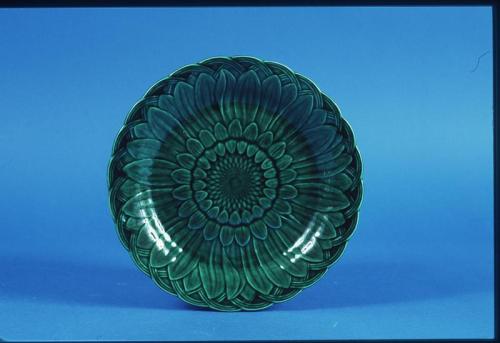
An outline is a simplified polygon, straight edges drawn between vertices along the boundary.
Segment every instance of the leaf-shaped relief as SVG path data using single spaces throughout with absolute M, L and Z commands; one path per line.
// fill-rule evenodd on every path
M 265 131 L 268 127 L 275 114 L 278 110 L 281 99 L 281 95 L 282 91 L 281 84 L 279 77 L 275 75 L 271 75 L 262 82 L 261 91 L 261 99 L 259 108 L 256 114 L 255 121 L 261 131 Z
M 259 107 L 261 94 L 261 85 L 258 77 L 254 70 L 249 70 L 239 76 L 235 87 L 235 91 L 233 97 L 233 104 L 235 117 L 240 119 L 245 126 L 249 123 L 254 121 L 257 112 Z
M 220 224 L 217 223 L 213 221 L 209 220 L 205 225 L 203 229 L 203 236 L 205 240 L 210 241 L 218 237 L 219 237 L 220 228 L 221 228 Z
M 257 124 L 254 122 L 252 122 L 246 127 L 243 133 L 243 136 L 248 140 L 253 141 L 257 138 L 259 131 Z
M 262 241 L 253 240 L 253 245 L 257 257 L 260 263 L 261 268 L 268 278 L 275 286 L 279 287 L 286 288 L 290 287 L 291 279 L 291 275 L 285 271 L 284 266 L 280 265 L 278 261 L 273 257 L 265 247 Z
M 203 124 L 198 122 L 197 117 L 202 118 L 198 114 L 195 106 L 194 91 L 194 87 L 188 83 L 180 81 L 182 82 L 177 83 L 174 91 L 173 98 L 178 112 L 181 116 L 183 121 L 189 123 L 195 133 L 208 125 L 208 123 Z
M 150 186 L 172 186 L 176 184 L 170 174 L 177 166 L 176 164 L 165 160 L 155 159 L 143 159 L 141 160 L 137 160 L 125 165 L 123 169 L 127 176 L 133 180 L 139 183 Z
M 343 191 L 345 191 L 351 187 L 353 182 L 351 178 L 348 174 L 344 173 L 339 173 L 331 177 L 328 177 L 325 181 L 329 184 Z
M 340 190 L 323 183 L 295 183 L 296 188 L 298 189 L 299 195 L 295 198 L 292 201 L 298 205 L 314 210 L 322 212 L 335 212 L 347 208 L 350 204 L 349 200 L 344 193 Z
M 202 130 L 200 130 L 199 135 L 200 142 L 204 145 L 205 148 L 209 148 L 213 146 L 216 142 L 216 139 L 212 132 L 208 130 L 204 129 Z
M 201 286 L 201 280 L 199 274 L 199 270 L 195 267 L 188 275 L 182 279 L 184 288 L 187 293 L 192 293 L 199 290 Z
M 124 182 L 119 185 L 119 190 L 117 196 L 121 199 L 125 201 L 127 200 L 138 193 L 150 189 L 151 187 L 147 185 L 142 184 L 130 179 L 126 179 Z
M 175 144 L 182 147 L 188 137 L 186 129 L 176 117 L 171 113 L 155 107 L 152 107 L 148 109 L 146 118 L 149 126 L 156 138 L 166 143 Z
M 203 244 L 200 250 L 199 271 L 202 284 L 208 298 L 213 299 L 223 294 L 225 287 L 225 281 L 222 263 L 222 246 L 215 240 L 210 244 Z
M 285 185 L 280 188 L 279 195 L 280 198 L 283 199 L 287 200 L 296 198 L 298 194 L 297 188 L 292 185 Z
M 248 283 L 257 291 L 263 294 L 269 294 L 273 286 L 269 279 L 265 274 L 262 269 L 255 253 L 255 250 L 251 248 L 241 248 L 241 251 L 243 263 L 244 276 L 245 275 Z
M 270 131 L 265 131 L 267 132 L 263 132 L 257 139 L 257 143 L 261 148 L 266 149 L 273 143 L 274 138 L 274 134 Z
M 188 151 L 192 154 L 197 157 L 201 155 L 203 153 L 204 149 L 204 147 L 202 143 L 198 140 L 193 138 L 190 138 L 186 140 L 186 147 Z
M 193 213 L 189 219 L 188 226 L 190 229 L 197 230 L 203 228 L 208 220 L 205 214 L 199 211 L 197 211 Z
M 147 190 L 139 193 L 135 195 L 126 202 L 123 207 L 122 210 L 124 213 L 132 217 L 136 217 L 140 218 L 149 217 L 156 213 L 157 209 L 167 206 L 173 201 L 171 194 L 171 188 L 158 188 L 160 189 Z
M 241 123 L 239 119 L 233 119 L 230 123 L 228 127 L 228 132 L 230 137 L 237 138 L 239 138 L 242 134 L 242 127 Z
M 217 78 L 216 83 L 216 92 L 215 92 L 219 107 L 222 119 L 227 125 L 232 119 L 236 118 L 233 105 L 233 95 L 235 91 L 236 79 L 232 73 L 224 69 L 222 69 Z
M 313 128 L 319 127 L 325 124 L 327 116 L 327 111 L 321 108 L 314 108 L 311 113 L 311 114 L 307 120 L 304 124 L 303 129 L 304 130 L 315 129 Z
M 280 141 L 270 146 L 268 150 L 268 154 L 275 160 L 277 160 L 283 156 L 285 152 L 286 148 L 286 143 L 282 141 Z
M 257 294 L 257 292 L 250 284 L 246 282 L 244 287 L 240 294 L 242 298 L 246 300 L 246 303 L 244 302 L 240 304 L 236 301 L 239 299 L 234 299 L 234 302 L 238 304 L 240 306 L 246 306 L 251 307 L 251 305 L 247 305 L 247 304 L 251 304 L 255 298 Z
M 157 139 L 157 138 L 152 131 L 150 125 L 147 123 L 142 123 L 135 125 L 131 130 L 132 136 L 136 139 Z
M 323 179 L 322 182 L 326 182 L 332 185 L 332 181 L 349 166 L 352 162 L 352 157 L 347 154 L 342 154 L 337 158 L 333 160 L 326 161 L 323 163 L 318 165 L 311 171 L 304 171 L 310 168 L 298 168 L 299 173 L 297 177 L 297 182 L 307 182 L 310 180 L 319 179 Z M 343 186 L 346 186 L 345 182 Z
M 319 155 L 325 151 L 333 148 L 332 145 L 337 135 L 337 129 L 332 126 L 322 126 L 302 132 L 290 141 L 288 145 L 288 153 L 295 157 L 297 162 L 306 158 L 310 158 L 314 156 Z
M 241 291 L 242 287 L 244 284 L 241 279 L 241 275 L 239 270 L 233 266 L 232 262 L 228 257 L 224 249 L 223 251 L 222 262 L 226 288 L 227 297 L 228 301 L 237 297 Z
M 240 226 L 236 228 L 235 229 L 235 240 L 237 244 L 243 247 L 247 245 L 249 242 L 251 238 L 251 233 L 249 228 L 244 226 Z
M 287 247 L 277 235 L 275 231 L 270 231 L 268 235 L 268 239 L 262 241 L 265 247 L 269 253 L 273 258 L 280 266 L 284 270 L 288 273 L 293 276 L 300 277 L 305 277 L 307 274 L 307 265 L 304 261 L 300 259 L 296 259 L 292 256 L 288 256 Z
M 277 114 L 273 120 L 273 122 L 276 122 L 279 118 L 297 98 L 298 94 L 298 90 L 297 86 L 293 83 L 289 83 L 282 87 L 281 94 L 280 104 L 278 110 L 277 109 Z M 271 127 L 273 126 L 271 123 Z
M 127 143 L 127 149 L 131 156 L 137 159 L 155 159 L 168 160 L 173 156 L 165 147 L 164 143 L 156 139 L 146 138 L 148 139 L 139 139 L 131 141 Z
M 211 125 L 215 125 L 215 123 L 220 121 L 222 118 L 218 110 L 216 110 L 216 103 L 215 90 L 216 80 L 210 75 L 206 73 L 201 73 L 198 77 L 195 84 L 194 89 L 194 95 L 197 111 L 201 117 L 205 118 L 206 121 Z
M 201 244 L 206 244 L 201 234 L 197 233 L 192 235 L 192 239 L 185 243 L 179 244 L 183 249 L 182 253 L 180 253 L 178 258 L 172 263 L 168 267 L 168 275 L 171 280 L 178 280 L 184 278 L 189 274 L 196 268 L 198 267 L 198 262 L 200 257 L 198 251 Z
M 251 223 L 249 227 L 251 231 L 253 236 L 261 240 L 265 240 L 267 237 L 268 232 L 267 227 L 264 222 L 259 220 L 254 222 L 255 223 Z
M 279 179 L 281 184 L 283 184 L 292 183 L 297 177 L 298 173 L 293 169 L 286 169 L 282 171 L 281 171 Z
M 300 131 L 311 115 L 313 108 L 313 99 L 311 95 L 302 95 L 297 97 L 293 103 L 289 106 L 286 109 L 276 121 L 273 127 L 275 134 L 277 140 L 288 140 L 298 131 Z
M 222 226 L 220 230 L 220 236 L 219 234 L 220 242 L 221 242 L 223 246 L 227 246 L 231 244 L 233 242 L 234 238 L 234 230 L 231 226 L 223 225 Z
M 281 216 L 274 209 L 270 209 L 266 214 L 263 219 L 267 226 L 271 229 L 278 229 L 281 227 L 282 223 Z

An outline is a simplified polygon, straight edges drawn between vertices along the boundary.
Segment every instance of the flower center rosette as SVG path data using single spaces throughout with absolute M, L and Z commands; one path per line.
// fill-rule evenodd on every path
M 161 288 L 191 304 L 221 310 L 258 310 L 289 299 L 319 279 L 340 256 L 356 226 L 362 192 L 360 156 L 355 146 L 353 134 L 336 105 L 309 80 L 279 64 L 248 57 L 214 58 L 181 69 L 155 84 L 130 112 L 115 142 L 108 175 L 111 209 L 120 239 L 140 269 L 152 278 Z

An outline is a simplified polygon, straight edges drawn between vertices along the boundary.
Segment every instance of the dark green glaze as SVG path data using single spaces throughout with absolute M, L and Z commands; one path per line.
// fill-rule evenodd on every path
M 163 289 L 191 304 L 225 311 L 238 310 L 258 310 L 289 299 L 318 280 L 340 256 L 355 228 L 362 195 L 361 162 L 350 127 L 340 114 L 338 107 L 309 80 L 282 65 L 249 57 L 215 58 L 182 68 L 154 85 L 130 112 L 115 142 L 108 175 L 111 208 L 121 242 L 130 252 L 135 263 Z

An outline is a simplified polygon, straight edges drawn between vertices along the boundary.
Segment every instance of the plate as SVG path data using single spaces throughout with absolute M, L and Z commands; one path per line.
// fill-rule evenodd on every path
M 264 61 L 251 57 L 218 57 L 183 67 L 152 86 L 143 98 L 130 111 L 115 141 L 108 170 L 108 186 L 111 211 L 121 243 L 129 252 L 136 265 L 164 290 L 191 304 L 223 311 L 258 310 L 289 299 L 316 282 L 341 255 L 356 226 L 362 196 L 361 161 L 350 126 L 342 117 L 336 104 L 318 89 L 313 82 L 278 63 Z

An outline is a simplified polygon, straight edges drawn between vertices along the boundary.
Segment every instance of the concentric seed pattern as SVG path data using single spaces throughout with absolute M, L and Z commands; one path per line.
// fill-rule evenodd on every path
M 140 269 L 152 278 L 161 288 L 191 304 L 225 311 L 262 309 L 290 298 L 319 279 L 340 256 L 355 228 L 362 196 L 361 163 L 352 132 L 336 105 L 309 80 L 279 64 L 248 57 L 214 58 L 182 68 L 154 85 L 130 112 L 115 142 L 108 172 L 108 183 L 111 209 L 120 239 Z

